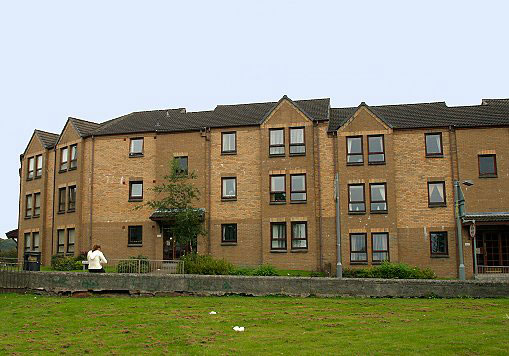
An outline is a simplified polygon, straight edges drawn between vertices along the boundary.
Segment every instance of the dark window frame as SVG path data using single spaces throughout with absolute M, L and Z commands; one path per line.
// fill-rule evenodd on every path
M 174 159 L 177 160 L 178 166 L 177 172 L 176 173 L 180 175 L 185 175 L 186 177 L 189 173 L 189 156 L 175 156 Z M 187 160 L 186 161 L 186 168 L 185 170 L 181 170 L 180 167 L 180 161 L 183 159 Z
M 27 173 L 26 180 L 29 181 L 34 179 L 35 175 L 35 157 L 31 157 L 27 158 Z M 31 170 L 30 168 L 30 162 L 33 162 L 33 166 Z
M 29 219 L 32 218 L 33 212 L 33 196 L 31 193 L 25 195 L 25 219 Z M 30 208 L 28 202 L 30 199 Z
M 129 181 L 129 197 L 128 201 L 131 202 L 138 202 L 143 201 L 144 192 L 144 185 L 143 180 L 132 180 L 134 181 Z M 141 184 L 141 196 L 133 196 L 132 193 L 132 186 L 135 184 Z
M 307 221 L 292 221 L 291 224 L 291 250 L 308 250 L 308 226 Z M 305 238 L 295 238 L 294 235 L 294 225 L 296 225 L 297 224 L 304 224 Z M 294 241 L 305 241 L 305 247 L 294 247 L 293 244 Z
M 66 253 L 70 253 L 74 254 L 75 250 L 76 236 L 76 229 L 74 228 L 68 228 L 66 232 Z M 72 243 L 70 243 L 69 234 L 70 231 L 74 231 L 74 242 Z M 70 246 L 72 246 L 73 250 L 74 251 L 70 251 Z
M 386 182 L 383 182 L 379 183 L 369 183 L 370 204 L 370 213 L 379 214 L 383 214 L 388 213 L 387 189 L 387 184 Z M 376 186 L 378 185 L 383 185 L 384 189 L 385 201 L 374 201 L 372 197 L 372 186 Z M 385 203 L 385 210 L 373 210 L 372 204 L 374 203 Z
M 302 173 L 298 174 L 290 174 L 290 202 L 293 203 L 306 203 L 307 201 L 307 177 L 306 173 Z M 304 178 L 304 190 L 294 190 L 293 187 L 293 182 L 292 178 L 295 176 L 303 176 Z M 304 193 L 305 195 L 305 199 L 301 200 L 297 200 L 292 198 L 292 193 Z
M 77 186 L 75 185 L 70 185 L 72 186 L 68 186 L 67 193 L 67 212 L 73 212 L 76 210 L 77 190 Z M 71 193 L 74 189 L 74 201 L 71 202 Z M 71 203 L 73 203 L 73 205 L 71 208 Z
M 269 157 L 284 157 L 286 153 L 285 144 L 285 129 L 283 128 L 270 128 L 269 131 Z M 283 143 L 281 144 L 274 144 L 274 146 L 271 142 L 271 132 L 273 132 L 274 131 L 282 131 L 283 137 Z M 277 148 L 278 147 L 283 147 L 283 153 L 279 153 L 273 154 L 271 152 L 271 148 L 273 148 L 273 147 Z
M 138 247 L 143 245 L 143 225 L 129 225 L 128 228 L 128 237 L 127 241 L 128 243 L 128 247 Z M 135 235 L 139 233 L 140 235 L 139 241 L 137 240 L 132 240 L 134 234 Z
M 372 258 L 372 263 L 375 264 L 379 264 L 385 261 L 390 261 L 390 246 L 389 233 L 387 232 L 372 232 L 371 235 Z M 374 235 L 385 235 L 387 240 L 387 250 L 375 250 L 374 247 Z M 385 260 L 381 260 L 375 259 L 375 253 L 387 253 L 387 259 Z
M 433 207 L 445 207 L 447 206 L 446 197 L 446 188 L 445 181 L 429 181 L 427 182 L 428 194 L 428 207 L 432 208 Z M 444 201 L 439 203 L 435 202 L 432 203 L 430 200 L 430 184 L 442 184 L 443 188 L 443 195 Z
M 41 192 L 37 192 L 33 194 L 32 202 L 33 210 L 32 214 L 32 218 L 36 218 L 40 217 L 41 207 Z M 37 195 L 39 198 L 39 206 L 36 205 L 37 200 L 36 197 Z M 36 209 L 39 209 L 38 213 L 36 213 Z
M 430 256 L 433 257 L 449 257 L 448 242 L 448 232 L 446 231 L 430 231 Z M 445 252 L 433 252 L 433 246 L 432 235 L 434 234 L 438 234 L 445 235 Z
M 425 133 L 425 156 L 428 158 L 439 158 L 444 157 L 443 142 L 443 137 L 442 132 L 428 132 L 430 133 Z M 439 135 L 440 137 L 440 153 L 428 153 L 427 138 L 429 136 L 433 136 L 435 135 Z
M 363 232 L 364 233 L 350 233 L 349 235 L 350 249 L 350 264 L 367 264 L 368 262 L 368 256 L 367 233 Z M 363 235 L 364 239 L 364 250 L 355 250 L 355 252 L 352 248 L 352 236 L 354 235 Z M 352 253 L 364 253 L 367 259 L 363 260 L 352 260 Z
M 270 250 L 273 251 L 287 251 L 288 246 L 287 241 L 287 231 L 286 222 L 271 222 L 270 225 L 270 237 L 271 235 L 270 244 Z M 274 236 L 273 231 L 274 233 L 273 226 L 276 226 L 274 225 L 283 226 L 284 226 L 284 236 L 283 238 L 277 237 L 279 238 L 274 238 Z M 284 241 L 284 247 L 278 247 L 274 248 L 272 245 L 273 240 L 274 241 Z
M 59 172 L 64 172 L 68 171 L 69 167 L 69 147 L 67 146 L 60 148 L 60 155 L 59 168 Z M 67 160 L 63 161 L 64 155 L 64 151 L 66 152 L 65 156 L 66 159 Z
M 237 132 L 235 131 L 227 131 L 221 133 L 221 154 L 224 155 L 233 155 L 237 154 Z M 235 146 L 233 150 L 224 150 L 224 136 L 226 135 L 230 135 L 233 134 L 234 136 L 235 143 L 234 147 Z
M 40 231 L 33 231 L 31 234 L 31 250 L 35 252 L 40 252 Z M 38 243 L 37 245 L 35 244 L 36 238 L 35 240 L 36 234 L 38 234 Z
M 143 157 L 144 155 L 144 137 L 131 137 L 129 143 L 129 157 Z M 141 152 L 132 152 L 132 141 L 134 141 L 135 140 L 141 140 L 142 142 Z
M 497 167 L 496 154 L 479 154 L 478 157 L 478 166 L 479 178 L 495 178 L 498 176 L 497 173 Z M 480 166 L 481 157 L 493 157 L 493 164 L 494 172 L 492 173 L 482 173 L 481 170 L 481 164 Z
M 43 169 L 43 155 L 41 154 L 35 156 L 35 170 L 34 179 L 38 179 L 42 177 Z M 41 165 L 39 168 L 39 158 L 41 158 Z
M 275 174 L 273 175 L 269 175 L 269 179 L 270 197 L 270 204 L 286 204 L 287 199 L 286 198 L 286 174 Z M 283 177 L 283 184 L 284 186 L 283 191 L 274 191 L 272 185 L 272 178 L 274 177 Z M 276 194 L 280 194 L 283 193 L 284 195 L 284 199 L 276 200 Z
M 78 144 L 73 144 L 69 146 L 69 166 L 68 170 L 75 170 L 77 169 L 78 155 Z M 73 148 L 77 149 L 76 150 L 76 157 L 74 160 L 72 157 Z
M 26 252 L 31 251 L 31 241 L 32 237 L 30 236 L 33 235 L 29 232 L 25 232 L 24 235 L 24 242 L 23 240 L 24 246 L 24 251 Z M 28 245 L 27 243 L 28 240 Z
M 57 229 L 57 254 L 64 254 L 65 252 L 65 248 L 66 230 L 64 229 Z M 63 232 L 63 237 L 62 242 L 64 243 L 60 243 L 60 232 Z
M 359 135 L 355 136 L 347 136 L 345 141 L 346 143 L 346 164 L 352 166 L 357 166 L 364 165 L 364 152 L 363 141 L 363 137 L 362 135 Z M 349 153 L 348 147 L 348 143 L 349 139 L 353 139 L 355 138 L 360 138 L 361 142 L 361 152 L 359 153 Z M 361 162 L 349 162 L 349 157 L 351 156 L 361 156 L 362 160 Z
M 221 200 L 224 201 L 236 201 L 237 199 L 238 194 L 237 187 L 237 177 L 233 176 L 229 176 L 225 177 L 221 177 Z M 233 179 L 235 184 L 235 195 L 233 196 L 225 196 L 224 187 L 224 181 L 226 180 L 230 180 Z
M 56 211 L 60 214 L 65 213 L 66 204 L 67 194 L 67 187 L 60 187 L 62 188 L 58 188 L 58 211 Z M 63 196 L 62 194 L 61 192 L 63 192 Z
M 354 184 L 348 184 L 348 213 L 351 214 L 365 214 L 366 212 L 366 200 L 365 187 L 365 183 L 356 183 Z M 363 188 L 363 201 L 352 201 L 351 198 L 351 194 L 350 187 L 354 187 L 352 186 L 362 186 Z M 362 210 L 351 210 L 350 208 L 350 204 L 360 204 L 358 203 L 363 203 L 364 205 L 364 209 Z
M 379 134 L 375 135 L 369 135 L 367 136 L 368 150 L 368 165 L 382 165 L 386 164 L 385 145 L 385 139 L 383 134 Z M 382 141 L 382 151 L 380 152 L 371 152 L 369 142 L 370 144 L 370 138 L 378 138 L 376 137 L 381 137 Z M 370 162 L 370 156 L 372 155 L 383 155 L 383 161 L 376 161 Z
M 225 224 L 221 224 L 221 243 L 224 244 L 237 244 L 238 238 L 238 228 L 236 223 L 229 223 Z M 226 240 L 225 238 L 225 234 L 226 230 L 228 227 L 233 227 L 234 229 L 234 240 Z
M 306 154 L 306 143 L 305 126 L 299 126 L 297 127 L 290 127 L 289 130 L 289 155 L 292 156 L 305 156 Z M 292 130 L 300 130 L 300 128 L 303 132 L 303 142 L 301 143 L 292 143 Z M 292 147 L 304 147 L 304 152 L 300 152 L 292 153 Z

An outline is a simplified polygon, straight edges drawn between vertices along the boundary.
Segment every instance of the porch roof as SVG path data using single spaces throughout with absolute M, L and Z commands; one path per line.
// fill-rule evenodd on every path
M 466 213 L 463 219 L 464 223 L 467 223 L 464 221 L 469 220 L 474 220 L 477 222 L 509 222 L 509 212 L 479 212 L 477 213 Z
M 149 218 L 154 221 L 165 221 L 172 220 L 177 212 L 180 210 L 178 209 L 156 209 L 151 215 Z M 205 214 L 205 209 L 203 208 L 196 208 L 193 210 L 195 210 L 201 213 L 202 217 L 203 219 Z

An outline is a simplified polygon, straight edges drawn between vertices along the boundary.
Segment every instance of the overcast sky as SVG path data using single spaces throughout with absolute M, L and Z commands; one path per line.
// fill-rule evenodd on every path
M 4 148 L 1 181 L 5 193 L 1 207 L 0 236 L 18 225 L 19 156 L 24 150 L 35 128 L 60 134 L 68 115 L 99 122 L 133 111 L 185 107 L 190 111 L 213 109 L 218 104 L 277 101 L 284 93 L 293 99 L 330 97 L 333 107 L 356 106 L 362 101 L 372 104 L 384 104 L 443 101 L 450 105 L 477 104 L 484 98 L 509 97 L 508 19 L 509 4 L 503 1 L 386 1 L 203 1 L 165 1 L 19 1 L 0 3 L 0 111 Z

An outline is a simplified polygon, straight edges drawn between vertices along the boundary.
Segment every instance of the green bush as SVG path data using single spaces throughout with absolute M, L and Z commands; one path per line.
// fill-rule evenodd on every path
M 232 270 L 231 275 L 248 276 L 254 275 L 253 274 L 254 268 L 244 267 L 235 267 L 233 271 Z
M 270 265 L 266 264 L 267 265 L 261 265 L 255 269 L 252 273 L 252 275 L 257 276 L 278 276 L 279 274 L 276 269 L 276 268 Z
M 83 268 L 81 261 L 84 259 L 80 258 L 83 256 L 73 256 L 53 255 L 51 261 L 51 266 L 53 270 L 60 271 L 66 271 L 79 270 Z
M 117 273 L 147 273 L 151 272 L 150 263 L 147 256 L 139 255 L 137 256 L 132 256 L 127 260 L 120 261 L 117 266 Z
M 417 267 L 412 267 L 403 263 L 399 263 L 383 262 L 380 266 L 370 267 L 371 268 L 349 269 L 345 269 L 343 273 L 343 277 L 348 278 L 373 278 L 396 279 L 435 279 L 436 275 L 431 269 L 427 268 L 421 269 Z
M 17 250 L 15 249 L 10 249 L 8 250 L 4 250 L 0 251 L 0 258 L 17 258 Z
M 184 270 L 186 274 L 214 275 L 227 275 L 232 274 L 235 270 L 234 266 L 229 262 L 223 259 L 215 259 L 208 255 L 200 255 L 193 253 L 185 256 L 180 259 L 184 262 Z

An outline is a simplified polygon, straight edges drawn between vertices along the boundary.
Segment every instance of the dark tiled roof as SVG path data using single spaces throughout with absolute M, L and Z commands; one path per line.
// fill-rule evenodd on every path
M 69 117 L 69 119 L 72 124 L 77 131 L 80 136 L 83 137 L 89 136 L 93 131 L 98 129 L 101 125 L 101 124 L 80 119 Z
M 505 100 L 501 99 L 494 100 L 484 99 L 483 105 L 469 106 L 448 107 L 444 102 L 413 104 L 392 105 L 374 106 L 366 106 L 372 112 L 387 123 L 390 127 L 402 129 L 413 128 L 440 127 L 454 126 L 459 127 L 493 126 L 502 125 L 509 125 L 509 103 L 505 104 Z M 338 130 L 350 117 L 358 108 L 349 107 L 351 108 L 331 108 L 331 118 L 329 122 L 329 132 Z
M 464 219 L 467 220 L 474 220 L 477 222 L 500 222 L 509 221 L 509 212 L 483 212 L 481 213 L 466 213 Z
M 49 149 L 53 148 L 58 140 L 60 135 L 56 134 L 47 132 L 39 130 L 35 130 L 36 131 L 34 133 L 38 136 L 44 147 L 44 148 Z

